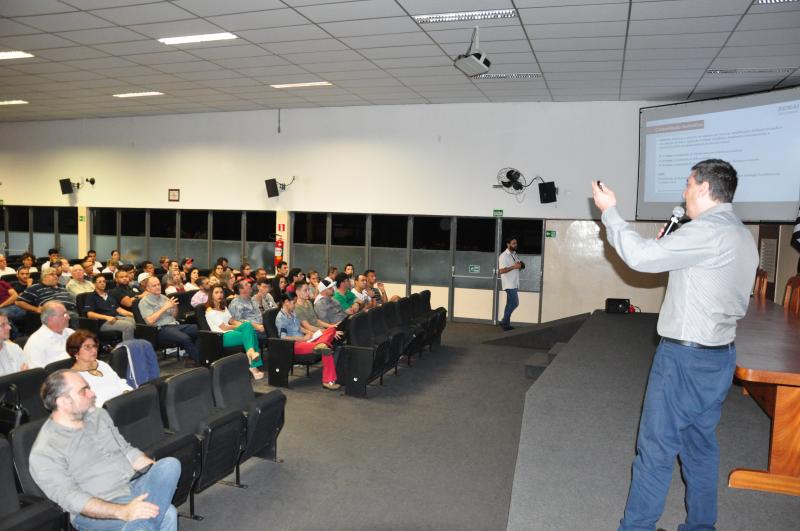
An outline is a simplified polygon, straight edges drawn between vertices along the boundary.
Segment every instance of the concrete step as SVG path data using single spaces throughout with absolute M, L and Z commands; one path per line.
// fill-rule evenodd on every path
M 547 351 L 539 351 L 529 357 L 525 364 L 525 372 L 527 378 L 537 379 L 550 363 L 550 357 Z

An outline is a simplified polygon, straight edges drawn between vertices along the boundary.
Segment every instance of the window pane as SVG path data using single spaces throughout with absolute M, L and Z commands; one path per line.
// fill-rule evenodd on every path
M 33 228 L 34 232 L 45 233 L 55 233 L 54 214 L 54 208 L 50 207 L 33 207 L 33 220 L 34 226 Z
M 450 218 L 446 217 L 415 217 L 413 221 L 414 225 L 413 236 L 413 249 L 445 250 L 449 250 L 450 246 Z
M 9 230 L 11 231 L 28 232 L 29 228 L 28 207 L 24 206 L 8 206 L 9 218 Z
M 98 235 L 94 235 L 94 245 L 93 247 L 97 254 L 98 258 L 104 265 L 112 250 L 117 249 L 117 240 L 116 236 Z
M 323 244 L 326 244 L 326 225 L 327 215 L 316 213 L 296 213 L 294 216 L 293 239 L 294 243 Z
M 120 251 L 121 257 L 121 261 L 125 264 L 133 264 L 137 265 L 145 259 L 145 237 L 141 236 L 122 236 L 120 241 L 121 245 Z
M 255 243 L 248 243 L 247 248 L 247 260 L 254 271 L 263 266 L 270 274 L 274 268 L 274 242 L 257 242 Z
M 248 242 L 275 242 L 272 236 L 275 232 L 276 226 L 276 215 L 274 211 L 247 211 L 246 232 L 246 238 Z
M 379 280 L 389 282 L 396 282 L 405 284 L 408 264 L 407 263 L 406 249 L 372 247 L 370 250 L 370 268 L 375 270 Z
M 502 231 L 501 250 L 505 250 L 505 238 L 514 237 L 518 239 L 518 254 L 541 254 L 543 221 L 538 219 L 512 219 L 504 218 L 502 221 Z
M 58 207 L 58 218 L 59 232 L 61 235 L 68 234 L 72 234 L 77 235 L 78 216 L 76 207 Z M 63 244 L 63 236 L 62 238 L 62 246 Z
M 332 245 L 363 246 L 365 243 L 365 238 L 366 216 L 358 214 L 332 214 L 332 234 L 331 241 Z
M 182 238 L 180 241 L 180 260 L 184 257 L 189 257 L 193 258 L 195 267 L 202 268 L 209 268 L 210 266 L 208 259 L 208 239 L 194 239 Z M 173 254 L 169 254 L 169 256 L 177 256 Z
M 213 211 L 213 239 L 225 241 L 241 241 L 241 211 Z M 240 254 L 238 251 L 236 254 Z
M 76 258 L 78 250 L 78 241 L 77 234 L 63 234 L 63 232 L 60 236 L 60 246 L 59 250 L 61 255 L 65 257 L 72 258 Z
M 212 260 L 215 264 L 218 257 L 224 257 L 228 259 L 230 267 L 237 269 L 241 268 L 241 241 L 224 241 L 214 240 L 212 243 Z
M 356 275 L 361 273 L 365 270 L 364 253 L 364 247 L 350 246 L 331 246 L 331 257 L 330 255 L 331 264 L 338 267 L 339 272 L 343 272 L 345 264 L 350 263 L 354 265 L 354 271 Z
M 108 208 L 97 208 L 93 210 L 93 218 L 92 233 L 95 235 L 103 235 L 116 236 L 116 209 Z
M 176 210 L 150 210 L 150 236 L 161 238 L 176 238 Z M 151 257 L 155 254 L 151 247 Z M 174 249 L 169 255 L 174 254 Z
M 158 261 L 160 256 L 176 257 L 176 240 L 173 238 L 159 238 L 151 237 L 149 240 L 149 260 L 153 262 L 158 268 Z M 202 256 L 205 257 L 205 252 Z
M 180 238 L 199 239 L 207 240 L 208 236 L 208 211 L 184 210 L 181 213 L 181 229 Z
M 407 246 L 407 234 L 408 220 L 407 216 L 385 215 L 372 215 L 371 244 L 373 247 L 396 248 L 401 248 L 405 249 Z
M 146 223 L 145 225 L 146 214 L 144 210 L 133 210 L 123 209 L 121 212 L 121 236 L 145 236 L 146 230 Z
M 325 249 L 324 245 L 305 244 L 299 244 L 295 243 L 292 247 L 291 262 L 289 267 L 300 267 L 304 272 L 310 269 L 314 269 L 320 272 L 320 278 L 324 277 L 327 271 L 327 265 L 325 262 Z M 271 268 L 267 266 L 267 271 L 274 271 L 274 264 Z
M 456 251 L 472 251 L 494 253 L 495 249 L 495 234 L 496 222 L 494 218 L 458 218 L 457 222 Z
M 448 286 L 451 274 L 450 263 L 450 251 L 421 250 L 412 250 L 412 258 L 411 281 L 413 285 Z
M 519 259 L 525 263 L 526 267 L 524 270 L 520 270 L 520 291 L 539 292 L 541 287 L 541 255 L 518 254 Z

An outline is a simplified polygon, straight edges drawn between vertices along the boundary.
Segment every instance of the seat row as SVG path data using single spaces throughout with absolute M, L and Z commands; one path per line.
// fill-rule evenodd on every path
M 195 368 L 162 380 L 156 380 L 108 401 L 104 405 L 115 424 L 127 441 L 155 459 L 171 456 L 181 461 L 182 471 L 173 499 L 173 505 L 178 506 L 189 500 L 189 518 L 202 519 L 195 512 L 194 495 L 219 482 L 227 475 L 235 473 L 233 485 L 241 487 L 239 466 L 253 456 L 277 460 L 277 440 L 284 424 L 286 396 L 278 390 L 263 394 L 253 392 L 249 377 L 247 356 L 242 353 L 218 359 L 208 368 Z M 25 404 L 31 413 L 31 421 L 19 426 L 9 434 L 15 468 L 22 495 L 44 498 L 44 494 L 33 480 L 28 469 L 30 451 L 47 414 L 40 400 L 38 406 L 27 391 L 31 382 L 46 373 L 43 368 L 17 373 L 21 389 L 25 390 Z

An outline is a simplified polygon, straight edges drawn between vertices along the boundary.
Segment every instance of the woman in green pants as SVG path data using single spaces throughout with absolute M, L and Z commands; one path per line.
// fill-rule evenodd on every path
M 227 301 L 222 287 L 218 285 L 211 290 L 206 305 L 206 320 L 211 331 L 222 333 L 223 347 L 242 346 L 250 360 L 250 370 L 255 380 L 261 380 L 265 374 L 258 368 L 263 364 L 259 352 L 259 344 L 257 334 L 250 322 L 246 321 L 241 322 L 234 319 L 227 308 Z

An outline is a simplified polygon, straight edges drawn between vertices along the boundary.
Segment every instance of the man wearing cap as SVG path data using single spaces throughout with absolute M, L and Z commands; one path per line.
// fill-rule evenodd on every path
M 315 311 L 319 319 L 328 323 L 338 323 L 345 319 L 347 315 L 340 304 L 332 299 L 333 292 L 336 287 L 336 282 L 326 279 L 322 279 L 319 284 L 319 293 L 314 304 Z

